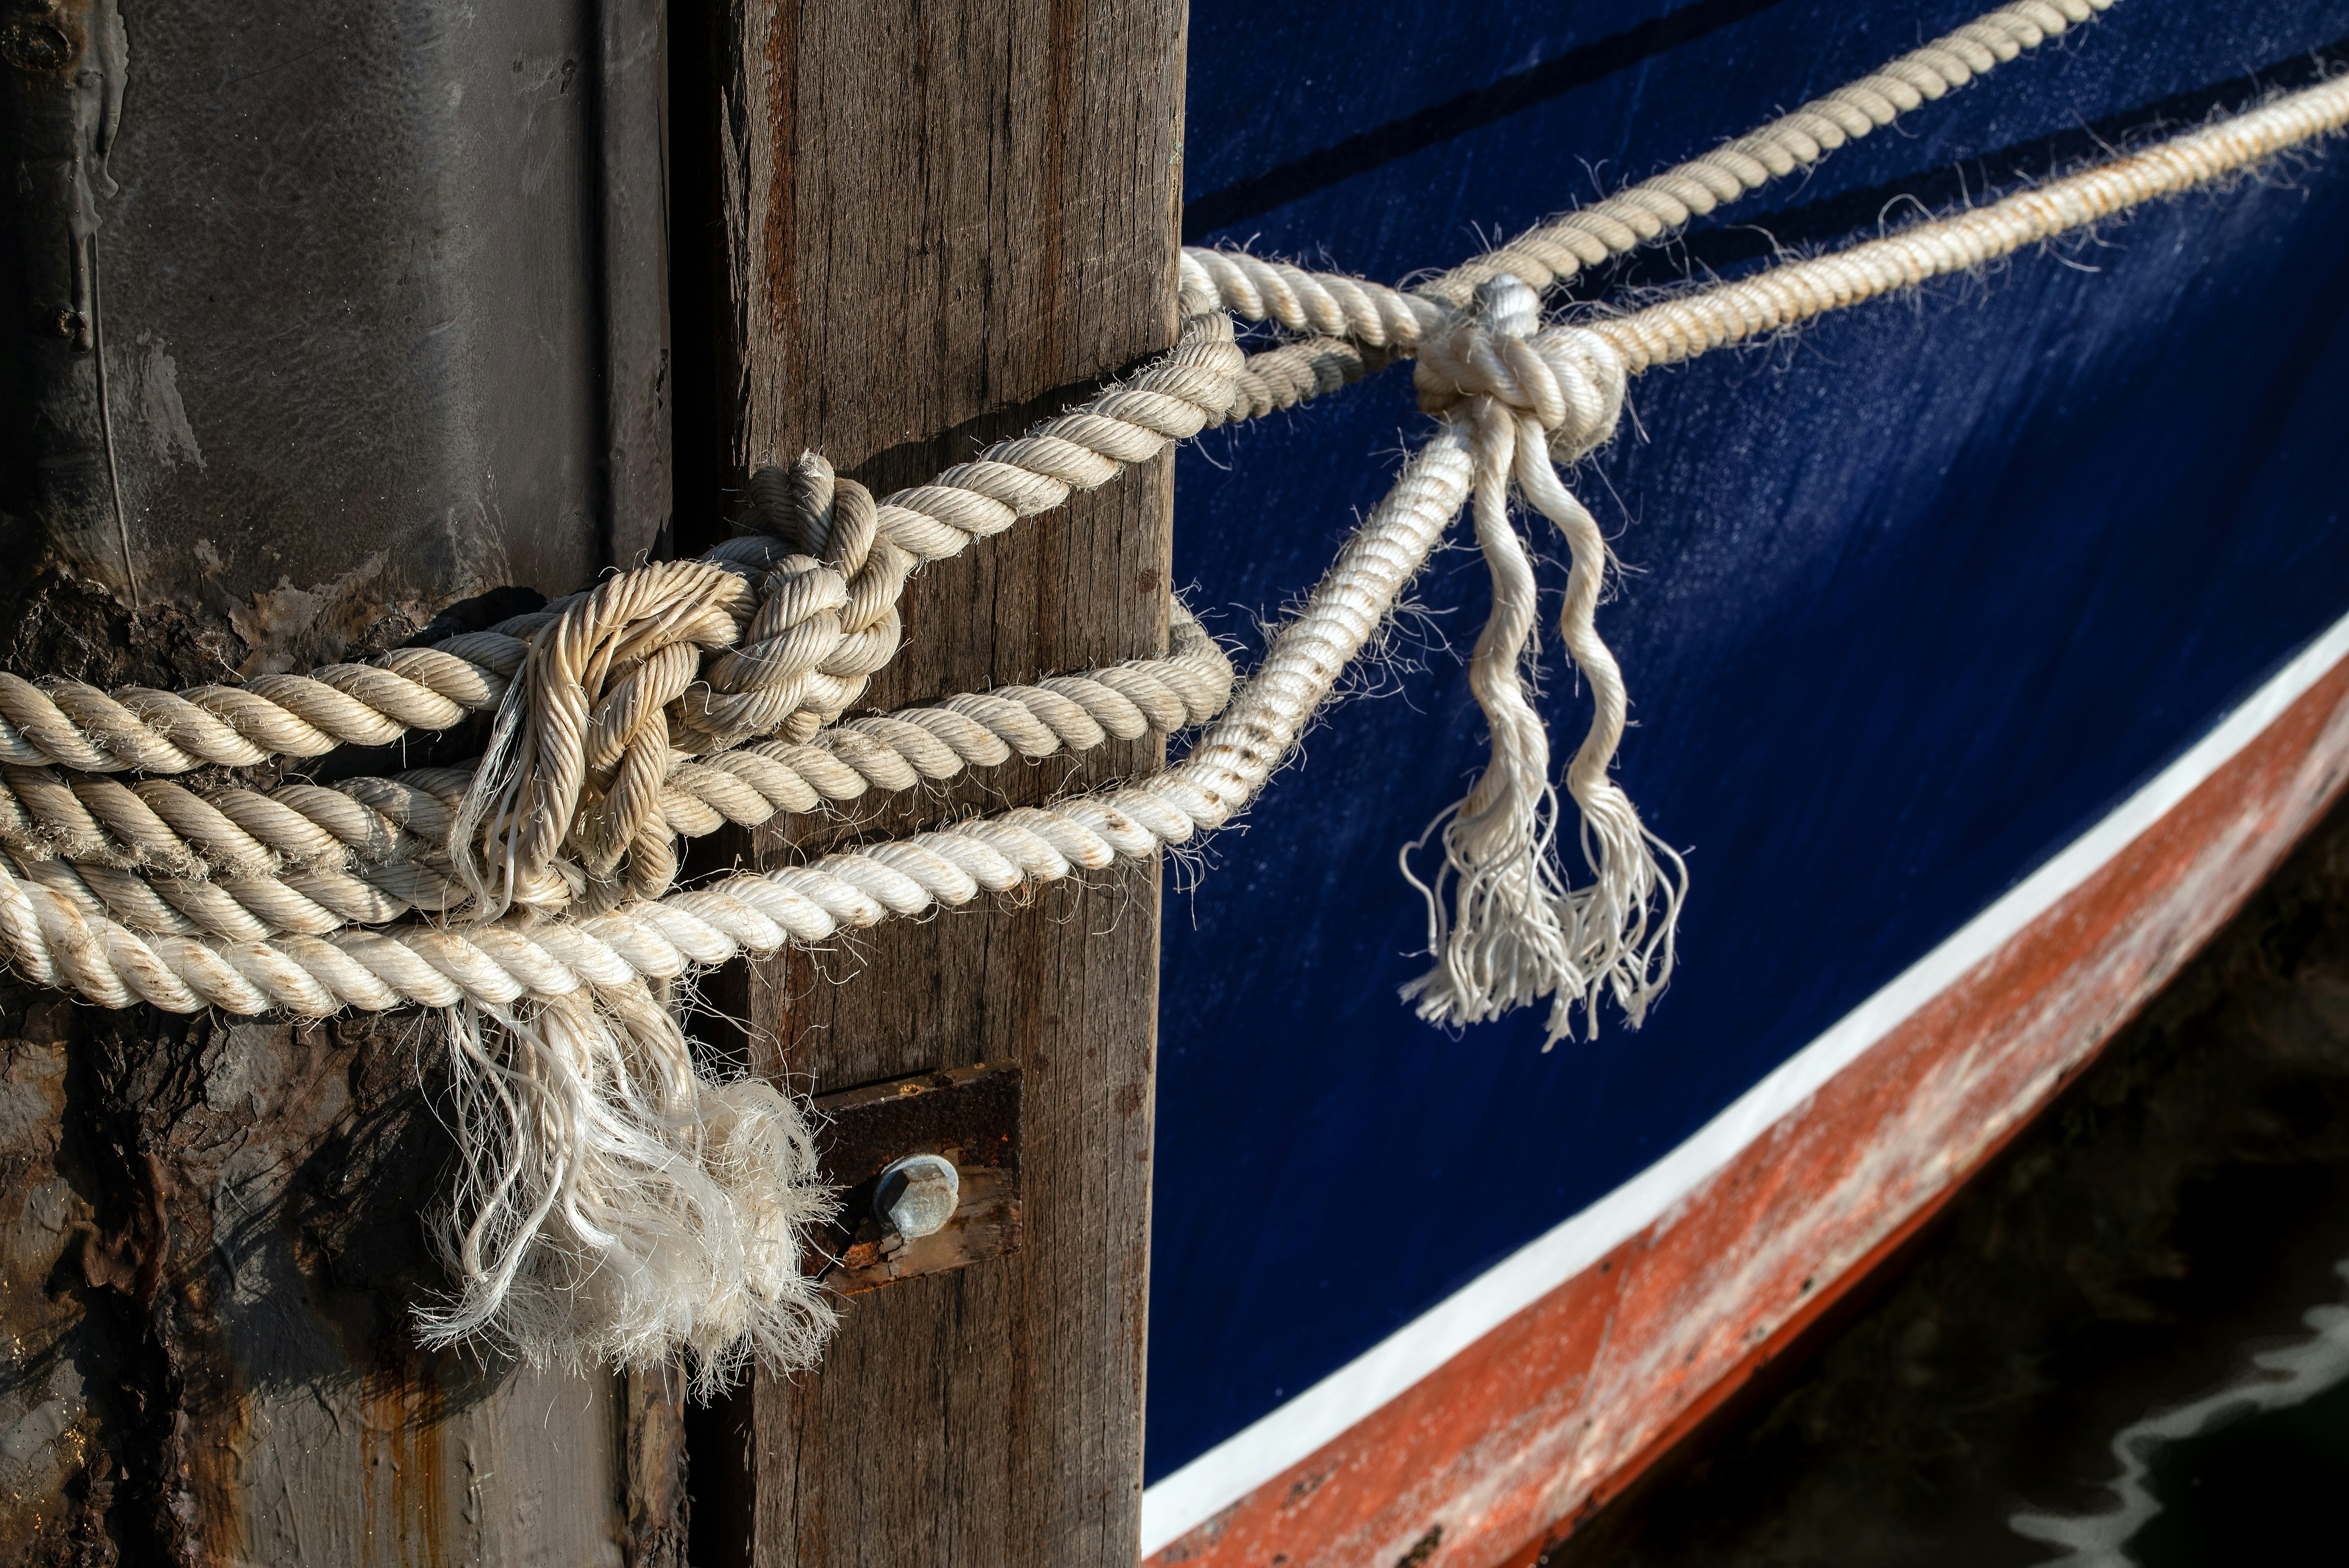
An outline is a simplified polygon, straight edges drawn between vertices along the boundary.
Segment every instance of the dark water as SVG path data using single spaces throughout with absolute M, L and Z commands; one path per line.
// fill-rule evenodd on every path
M 1898 1264 L 1672 1460 L 1545 1559 L 1545 1568 L 1995 1568 L 1999 1565 L 2349 1564 L 2349 811 L 2336 810 L 2244 912 Z
M 2349 1306 L 2328 1303 L 2303 1315 L 2308 1336 L 2251 1355 L 2252 1370 L 2199 1398 L 2151 1414 L 2114 1435 L 2110 1502 L 2074 1515 L 2019 1511 L 2007 1520 L 2014 1533 L 2061 1550 L 2060 1562 L 2083 1565 L 2201 1563 L 2245 1554 L 2266 1559 L 2321 1542 L 2328 1521 L 2338 1528 L 2344 1480 L 2349 1480 Z
M 2349 1481 L 2349 1361 L 2335 1319 L 2330 1387 L 2300 1403 L 2214 1426 L 2207 1434 L 2160 1451 L 2153 1460 L 2149 1491 L 2165 1507 L 2126 1545 L 2130 1556 L 2152 1568 L 2214 1563 L 2242 1557 L 2281 1563 L 2313 1546 L 2337 1562 L 2349 1557 L 2349 1536 L 2344 1536 L 2344 1485 Z

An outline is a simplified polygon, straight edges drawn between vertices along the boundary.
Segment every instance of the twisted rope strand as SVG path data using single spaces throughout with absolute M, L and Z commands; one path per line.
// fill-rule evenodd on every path
M 136 931 L 254 941 L 283 934 L 322 935 L 346 925 L 387 923 L 416 909 L 440 914 L 462 908 L 471 896 L 453 865 L 449 839 L 470 773 L 462 769 L 418 770 L 392 779 L 358 779 L 329 788 L 288 784 L 268 793 L 227 787 L 199 796 L 171 780 L 144 780 L 129 789 L 106 778 L 0 769 L 0 844 L 21 874 L 74 901 L 85 914 L 117 919 Z M 798 742 L 766 742 L 698 759 L 670 753 L 657 801 L 663 832 L 698 838 L 727 822 L 755 828 L 777 815 L 944 780 L 968 768 L 1087 751 L 1107 742 L 1195 727 L 1221 711 L 1235 678 L 1227 655 L 1178 602 L 1171 617 L 1172 654 L 848 721 Z
M 251 767 L 277 755 L 316 758 L 344 744 L 372 746 L 395 742 L 410 729 L 438 730 L 496 705 L 528 651 L 518 638 L 495 631 L 456 637 L 433 648 L 399 649 L 363 663 L 326 665 L 307 676 L 260 675 L 241 686 L 203 686 L 176 695 L 132 686 L 107 692 L 79 682 L 52 679 L 36 684 L 0 673 L 0 763 L 21 766 L 57 765 L 88 772 L 181 773 L 209 765 Z
M 1165 734 L 1203 724 L 1223 711 L 1235 677 L 1227 655 L 1178 601 L 1171 619 L 1172 653 L 1166 658 L 1132 660 L 1082 676 L 1049 677 L 1035 686 L 1012 686 L 829 727 L 804 743 L 772 742 L 745 748 L 706 762 L 681 762 L 672 772 L 662 807 L 670 824 L 688 837 L 713 830 L 720 820 L 756 828 L 778 813 L 813 810 L 824 800 L 853 801 L 873 787 L 895 791 L 948 778 L 965 767 L 999 765 L 1016 754 L 1030 759 L 1092 749 L 1112 738 L 1130 740 L 1154 731 Z
M 1247 356 L 1227 421 L 1256 418 L 1357 381 L 1443 332 L 1467 304 L 1477 285 L 1506 273 L 1545 293 L 1592 266 L 1656 241 L 1774 180 L 1815 165 L 1830 153 L 2110 8 L 2117 0 L 2022 0 L 1999 8 L 1722 147 L 1550 222 L 1409 292 L 1241 253 L 1188 247 L 1183 262 L 1235 315 L 1313 335 Z
M 2221 121 L 1978 209 L 1943 216 L 1899 233 L 1657 304 L 1617 318 L 1593 320 L 1588 327 L 1614 346 L 1634 374 L 1786 329 L 1818 315 L 1978 266 L 2153 201 L 2223 181 L 2292 148 L 2310 144 L 2349 127 L 2349 75 L 2330 79 Z
M 2004 5 L 1739 139 L 1582 209 L 1563 215 L 1450 271 L 1415 292 L 1460 309 L 1479 284 L 1503 274 L 1514 275 L 1542 294 L 1569 280 L 1581 270 L 1650 243 L 1774 180 L 1816 165 L 1832 152 L 2031 49 L 2110 8 L 2118 0 L 2022 0 Z

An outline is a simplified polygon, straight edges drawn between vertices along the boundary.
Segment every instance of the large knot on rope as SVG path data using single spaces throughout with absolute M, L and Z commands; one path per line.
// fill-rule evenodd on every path
M 1473 789 L 1402 853 L 1402 870 L 1427 899 L 1433 968 L 1403 989 L 1423 1017 L 1450 1026 L 1482 1021 L 1543 997 L 1551 997 L 1550 1043 L 1570 1033 L 1578 1005 L 1595 1027 L 1598 995 L 1609 991 L 1635 1026 L 1668 977 L 1683 876 L 1677 855 L 1650 835 L 1609 771 L 1629 713 L 1621 673 L 1594 625 L 1610 554 L 1595 521 L 1562 482 L 1553 463 L 1582 458 L 1610 438 L 1621 416 L 1627 369 L 1612 346 L 1582 328 L 1541 325 L 1535 291 L 1506 274 L 1478 285 L 1472 313 L 1423 340 L 1415 375 L 1423 409 L 1469 428 L 1475 470 L 1472 515 L 1493 582 L 1493 609 L 1470 660 L 1469 681 L 1490 728 L 1490 758 Z M 1592 880 L 1576 887 L 1561 862 L 1547 733 L 1527 691 L 1526 665 L 1535 649 L 1539 591 L 1530 555 L 1509 513 L 1513 492 L 1551 521 L 1565 537 L 1572 562 L 1558 624 L 1563 643 L 1592 698 L 1592 720 L 1564 781 L 1582 817 L 1579 841 Z M 1430 837 L 1439 838 L 1444 862 L 1423 882 L 1410 863 Z
M 696 561 L 653 563 L 549 609 L 460 818 L 451 858 L 482 919 L 516 904 L 592 916 L 627 898 L 657 898 L 677 876 L 676 835 L 662 805 L 669 776 L 680 761 L 767 735 L 802 741 L 836 720 L 895 652 L 903 635 L 897 603 L 915 558 L 880 535 L 871 494 L 809 453 L 789 471 L 770 466 L 753 476 L 751 532 Z
M 711 661 L 705 680 L 678 705 L 677 746 L 692 753 L 716 749 L 756 736 L 801 742 L 833 722 L 862 695 L 871 676 L 893 659 L 904 636 L 899 601 L 916 558 L 881 533 L 878 505 L 865 486 L 836 475 L 826 459 L 808 451 L 788 469 L 767 465 L 751 478 L 751 520 L 792 552 L 773 566 L 761 585 L 761 603 L 740 645 Z
M 1465 402 L 1482 418 L 1501 407 L 1537 427 L 1552 459 L 1576 461 L 1610 439 L 1620 419 L 1628 372 L 1620 354 L 1603 337 L 1585 328 L 1540 324 L 1538 294 L 1514 276 L 1504 274 L 1479 287 L 1475 310 L 1422 341 L 1413 374 L 1422 411 L 1441 417 Z
M 623 890 L 609 885 L 621 860 L 636 851 L 626 891 L 666 888 L 676 866 L 657 803 L 671 758 L 667 711 L 696 681 L 703 650 L 734 645 L 750 619 L 758 601 L 740 562 L 704 559 L 660 562 L 609 578 L 594 591 L 569 600 L 532 636 L 527 659 L 502 703 L 481 766 L 453 820 L 450 846 L 454 869 L 475 900 L 475 919 L 492 918 L 512 906 L 558 909 L 585 895 L 592 906 L 616 902 Z

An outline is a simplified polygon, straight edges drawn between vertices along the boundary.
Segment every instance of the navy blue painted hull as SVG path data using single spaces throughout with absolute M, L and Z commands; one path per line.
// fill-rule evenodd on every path
M 1600 618 L 1635 701 L 1619 776 L 1656 831 L 1690 852 L 1682 970 L 1649 1026 L 1542 1053 L 1539 1011 L 1453 1037 L 1415 1021 L 1394 990 L 1423 968 L 1423 913 L 1393 853 L 1458 795 L 1484 748 L 1459 662 L 1440 647 L 1337 711 L 1194 891 L 1168 895 L 1153 1261 L 1149 1474 L 1161 1477 L 1343 1364 L 1513 1250 L 1641 1170 L 2088 826 L 2349 605 L 2349 155 L 2299 175 L 2168 204 L 2087 242 L 1822 322 L 1793 343 L 1644 377 L 1632 389 L 1637 427 L 1575 477 L 1632 573 Z M 1518 6 L 1370 70 L 1266 46 L 1265 25 L 1308 40 L 1330 17 L 1350 53 L 1435 8 L 1195 5 L 1189 192 L 1231 241 L 1389 279 L 1473 252 L 1472 222 L 1514 231 L 1592 189 L 1577 159 L 1599 162 L 1608 185 L 1704 148 L 1977 13 L 1977 3 L 1869 6 L 1866 29 L 1817 47 L 1810 34 L 1840 6 L 1768 5 Z M 1755 265 L 1751 222 L 1822 243 L 1872 231 L 1886 191 L 1912 187 L 1932 201 L 2075 155 L 2082 123 L 2133 125 L 2245 97 L 2239 78 L 2349 35 L 2349 4 L 2125 4 L 2101 23 L 1834 159 L 1804 188 L 1773 189 L 1584 296 L 1607 298 L 1663 267 Z M 1304 589 L 1425 428 L 1401 370 L 1316 406 L 1211 438 L 1183 457 L 1177 489 L 1176 582 L 1215 626 L 1255 639 L 1252 617 Z M 1443 555 L 1420 587 L 1433 633 L 1464 649 L 1485 615 L 1482 563 L 1464 551 Z M 1578 692 L 1553 656 L 1544 707 L 1557 737 L 1579 731 Z M 1540 100 L 1478 125 L 1475 94 L 1494 85 Z M 1291 111 L 1258 107 L 1287 83 Z

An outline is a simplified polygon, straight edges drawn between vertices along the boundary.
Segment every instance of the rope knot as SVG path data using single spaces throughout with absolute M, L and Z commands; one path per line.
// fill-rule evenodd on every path
M 1671 974 L 1672 932 L 1684 877 L 1677 855 L 1649 834 L 1609 770 L 1629 713 L 1622 678 L 1593 620 L 1610 556 L 1596 521 L 1563 484 L 1553 463 L 1581 458 L 1612 436 L 1621 411 L 1627 367 L 1613 347 L 1586 329 L 1540 325 L 1537 294 L 1506 273 L 1478 285 L 1472 314 L 1423 343 L 1417 377 L 1423 408 L 1458 424 L 1475 458 L 1475 531 L 1493 576 L 1493 610 L 1470 661 L 1470 686 L 1488 721 L 1491 757 L 1474 788 L 1402 852 L 1402 870 L 1427 899 L 1432 970 L 1403 988 L 1425 1018 L 1452 1026 L 1480 1021 L 1543 997 L 1552 998 L 1551 1042 L 1568 1034 L 1578 1006 L 1595 1027 L 1597 998 L 1610 992 L 1634 1026 Z M 1538 590 L 1531 559 L 1509 513 L 1513 491 L 1559 529 L 1572 558 L 1558 631 L 1593 702 L 1590 727 L 1566 772 L 1565 790 L 1582 818 L 1578 841 L 1592 880 L 1576 886 L 1559 853 L 1559 799 L 1546 728 L 1525 680 L 1537 614 Z M 1412 856 L 1436 839 L 1443 861 L 1425 880 L 1412 869 Z
M 1553 460 L 1572 462 L 1610 439 L 1619 420 L 1628 373 L 1620 354 L 1603 337 L 1583 327 L 1540 325 L 1538 295 L 1513 275 L 1502 274 L 1478 286 L 1474 308 L 1444 331 L 1430 335 L 1421 345 L 1413 376 L 1423 411 L 1441 417 L 1464 403 L 1503 407 L 1539 426 Z
M 680 706 L 680 742 L 687 750 L 716 749 L 758 735 L 801 742 L 832 723 L 862 694 L 869 678 L 894 657 L 904 634 L 898 602 L 916 559 L 879 531 L 878 505 L 864 486 L 837 476 L 824 459 L 808 451 L 788 469 L 769 465 L 751 478 L 752 521 L 792 550 L 767 577 L 761 606 L 740 648 L 711 664 L 706 686 Z

